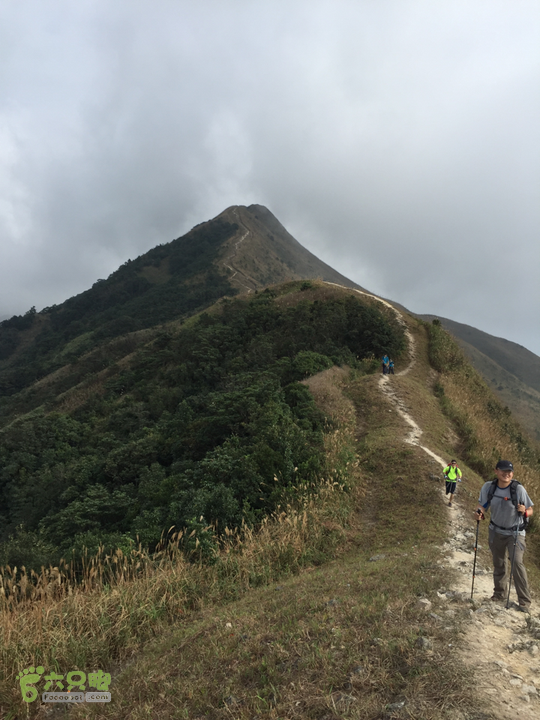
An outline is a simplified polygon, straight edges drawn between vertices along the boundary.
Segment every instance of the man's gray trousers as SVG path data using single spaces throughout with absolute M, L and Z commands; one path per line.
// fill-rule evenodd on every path
M 489 544 L 493 559 L 494 570 L 493 574 L 494 580 L 494 596 L 506 598 L 511 564 L 513 558 L 515 534 L 505 535 L 497 532 L 494 528 L 489 528 Z M 523 558 L 526 547 L 525 536 L 518 534 L 515 550 L 513 577 L 520 606 L 528 607 L 531 603 L 531 598 L 528 583 L 527 573 L 523 562 Z M 506 558 L 507 552 L 509 560 L 507 567 Z

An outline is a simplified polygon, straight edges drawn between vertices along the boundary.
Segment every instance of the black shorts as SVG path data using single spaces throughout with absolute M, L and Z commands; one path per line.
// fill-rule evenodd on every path
M 456 481 L 452 481 L 446 480 L 446 495 L 451 494 L 455 494 L 457 485 L 457 479 Z

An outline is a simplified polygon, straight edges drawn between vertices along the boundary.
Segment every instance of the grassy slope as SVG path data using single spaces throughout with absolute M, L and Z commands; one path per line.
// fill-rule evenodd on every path
M 68 627 L 78 602 L 73 598 L 48 609 L 47 616 L 62 615 L 72 641 L 48 650 L 61 667 L 100 668 L 112 672 L 111 705 L 73 707 L 69 717 L 190 718 L 375 718 L 408 717 L 443 720 L 453 706 L 466 707 L 471 718 L 483 717 L 470 696 L 473 679 L 465 676 L 451 653 L 460 639 L 459 622 L 438 623 L 416 605 L 419 596 L 431 597 L 437 614 L 436 589 L 451 586 L 451 579 L 441 574 L 438 546 L 446 533 L 446 517 L 438 485 L 429 476 L 441 469 L 418 448 L 404 445 L 405 424 L 379 395 L 377 375 L 347 379 L 341 396 L 335 389 L 335 373 L 311 385 L 318 400 L 335 418 L 327 439 L 329 455 L 334 459 L 334 477 L 347 481 L 350 493 L 332 485 L 298 515 L 285 512 L 235 550 L 233 542 L 223 563 L 209 569 L 175 566 L 176 576 L 169 570 L 166 582 L 142 594 L 139 580 L 87 599 L 87 615 L 109 619 L 114 632 L 102 643 L 99 628 Z M 422 442 L 446 458 L 467 444 L 457 433 L 464 424 L 443 415 L 431 388 L 437 383 L 444 385 L 446 410 L 450 402 L 454 415 L 467 412 L 469 425 L 479 440 L 475 452 L 490 453 L 495 441 L 501 452 L 515 458 L 513 444 L 484 410 L 490 393 L 471 370 L 436 374 L 427 365 L 427 328 L 411 320 L 420 358 L 409 376 L 392 378 L 414 417 L 425 430 Z M 17 660 L 22 668 L 43 658 L 21 640 L 33 635 L 29 616 L 20 628 Z M 466 480 L 461 488 L 461 501 L 472 505 L 483 478 L 460 460 Z M 518 466 L 531 494 L 538 490 L 536 471 L 518 460 Z M 144 632 L 125 620 L 143 605 L 149 610 Z M 407 715 L 388 709 L 389 704 L 404 701 Z M 529 559 L 533 589 L 539 586 L 538 572 Z M 418 637 L 428 637 L 433 645 L 426 650 L 417 645 Z M 456 602 L 457 618 L 467 615 L 467 606 Z M 42 640 L 41 651 L 54 639 L 50 631 Z M 159 615 L 160 602 L 169 612 Z M 537 555 L 534 533 L 532 555 Z M 386 556 L 370 562 L 374 554 Z M 93 641 L 95 649 L 84 654 Z
M 442 324 L 452 335 L 476 348 L 486 356 L 491 358 L 502 367 L 533 388 L 540 392 L 540 358 L 529 350 L 518 344 L 502 338 L 496 337 L 468 325 L 444 318 L 439 318 Z M 436 316 L 422 315 L 422 318 L 430 321 Z
M 458 340 L 460 345 L 477 371 L 482 375 L 493 392 L 503 403 L 509 407 L 529 434 L 536 440 L 540 440 L 540 392 L 533 387 L 514 375 L 478 349 L 462 340 Z
M 440 317 L 443 327 L 453 335 L 473 365 L 486 381 L 496 396 L 509 407 L 532 437 L 540 441 L 540 358 L 522 346 L 507 340 L 493 336 L 470 326 Z M 428 315 L 420 315 L 425 320 L 430 321 L 436 316 Z
M 226 294 L 233 295 L 237 292 L 214 263 L 224 242 L 238 231 L 238 226 L 215 219 L 195 227 L 184 236 L 164 245 L 160 245 L 131 261 L 126 262 L 105 280 L 99 280 L 88 290 L 42 312 L 14 318 L 0 325 L 0 423 L 47 403 L 60 393 L 73 387 L 89 374 L 106 368 L 126 355 L 126 343 L 135 347 L 148 330 L 170 321 L 188 317 L 214 303 Z
M 115 701 L 108 707 L 77 707 L 77 715 L 123 718 L 223 718 L 227 717 L 348 718 L 400 717 L 383 709 L 405 700 L 410 718 L 445 718 L 447 708 L 466 704 L 470 710 L 469 683 L 447 649 L 459 639 L 457 626 L 443 627 L 417 606 L 418 597 L 434 597 L 441 586 L 449 586 L 439 567 L 437 545 L 446 533 L 446 522 L 438 485 L 428 478 L 437 467 L 420 449 L 403 445 L 404 424 L 382 399 L 377 387 L 378 375 L 349 380 L 343 390 L 355 408 L 348 431 L 359 463 L 349 465 L 352 493 L 340 495 L 339 504 L 345 532 L 330 561 L 318 566 L 308 566 L 267 586 L 254 589 L 233 603 L 202 606 L 188 620 L 159 637 L 133 658 L 114 681 Z M 422 358 L 411 375 L 394 379 L 409 392 L 410 409 L 430 425 L 440 448 L 450 450 L 448 425 L 441 417 L 437 402 L 426 388 L 427 367 L 425 330 L 416 327 Z M 336 412 L 336 400 L 330 384 L 317 387 L 317 400 Z M 425 650 L 417 644 L 420 637 L 429 636 L 434 648 Z M 346 419 L 347 403 L 343 400 L 340 419 Z M 467 611 L 457 604 L 458 615 Z M 371 562 L 373 555 L 386 556 Z

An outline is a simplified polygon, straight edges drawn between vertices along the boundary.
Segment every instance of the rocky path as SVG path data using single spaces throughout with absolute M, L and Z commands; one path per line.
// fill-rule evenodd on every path
M 244 272 L 236 268 L 232 264 L 240 246 L 246 239 L 249 235 L 251 231 L 247 228 L 238 215 L 238 210 L 234 209 L 234 213 L 236 217 L 238 224 L 244 228 L 245 232 L 241 237 L 234 245 L 234 251 L 222 261 L 225 267 L 232 271 L 232 276 L 228 279 L 233 280 L 237 275 L 241 275 L 243 279 L 252 283 L 253 287 L 246 284 L 237 277 L 237 282 L 250 293 L 253 292 L 254 287 L 258 286 L 252 279 L 247 277 Z
M 497 603 L 490 600 L 493 590 L 491 568 L 482 568 L 477 561 L 474 596 L 471 604 L 472 575 L 476 529 L 472 514 L 475 508 L 466 506 L 462 507 L 454 499 L 453 508 L 446 507 L 449 518 L 449 537 L 443 547 L 441 564 L 454 571 L 448 575 L 455 578 L 450 587 L 441 589 L 436 600 L 438 608 L 445 608 L 446 619 L 465 615 L 466 620 L 463 624 L 463 641 L 460 651 L 460 659 L 474 675 L 479 695 L 489 717 L 504 720 L 513 717 L 525 720 L 540 720 L 540 621 L 534 612 L 530 618 L 516 611 L 516 604 L 512 602 L 508 611 L 503 603 Z M 444 468 L 448 462 L 420 443 L 422 430 L 410 414 L 390 376 L 384 374 L 378 383 L 381 391 L 410 428 L 404 442 L 420 447 Z M 406 330 L 411 358 L 409 365 L 394 377 L 408 373 L 415 363 L 415 349 L 413 336 Z M 441 489 L 441 501 L 446 503 L 444 489 Z M 399 320 L 403 321 L 401 314 L 396 311 Z
M 490 600 L 493 590 L 491 565 L 484 568 L 477 558 L 474 594 L 471 602 L 471 592 L 476 528 L 473 513 L 476 508 L 461 504 L 457 494 L 452 508 L 448 507 L 442 486 L 441 501 L 448 515 L 449 531 L 447 540 L 441 548 L 441 565 L 449 569 L 448 577 L 452 579 L 448 588 L 441 588 L 437 597 L 426 601 L 426 611 L 433 610 L 431 616 L 441 622 L 451 623 L 452 619 L 461 620 L 462 641 L 459 652 L 460 661 L 469 669 L 475 680 L 478 695 L 485 712 L 485 717 L 494 720 L 540 720 L 540 618 L 534 604 L 530 617 L 516 611 L 515 592 L 512 587 L 510 607 Z M 356 290 L 360 294 L 374 298 L 392 309 L 404 328 L 409 345 L 410 362 L 405 369 L 393 376 L 381 375 L 379 387 L 383 395 L 410 428 L 403 441 L 419 447 L 443 468 L 447 465 L 446 461 L 420 442 L 423 431 L 411 415 L 406 403 L 399 394 L 399 384 L 391 381 L 410 372 L 416 361 L 415 343 L 402 315 L 389 303 L 368 293 Z M 458 711 L 454 718 L 466 720 L 467 716 Z
M 474 674 L 479 695 L 489 717 L 504 720 L 511 718 L 527 720 L 539 720 L 540 713 L 540 621 L 535 610 L 529 618 L 516 610 L 515 594 L 512 589 L 510 609 L 506 610 L 505 603 L 494 602 L 490 600 L 493 590 L 491 565 L 485 567 L 477 560 L 474 594 L 474 603 L 470 603 L 476 526 L 469 506 L 448 509 L 450 530 L 448 539 L 442 548 L 441 564 L 455 571 L 452 575 L 454 579 L 448 593 L 449 601 L 442 601 L 450 607 L 454 606 L 453 598 L 461 599 L 461 605 L 469 606 L 467 619 L 463 626 L 464 637 L 460 650 L 460 659 Z

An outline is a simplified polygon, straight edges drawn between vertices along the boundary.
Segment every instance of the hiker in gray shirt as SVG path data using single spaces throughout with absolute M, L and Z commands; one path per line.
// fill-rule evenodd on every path
M 524 519 L 533 515 L 532 502 L 523 486 L 513 479 L 513 464 L 506 460 L 500 460 L 495 468 L 496 479 L 484 484 L 480 492 L 479 506 L 475 514 L 475 520 L 484 519 L 484 510 L 489 507 L 491 511 L 489 530 L 489 544 L 493 559 L 494 571 L 494 592 L 491 599 L 495 601 L 504 600 L 507 591 L 508 579 L 506 557 L 507 551 L 510 561 L 514 560 L 514 581 L 519 603 L 518 610 L 529 613 L 531 599 L 526 570 L 523 563 L 523 556 L 526 549 L 525 531 L 522 527 Z

